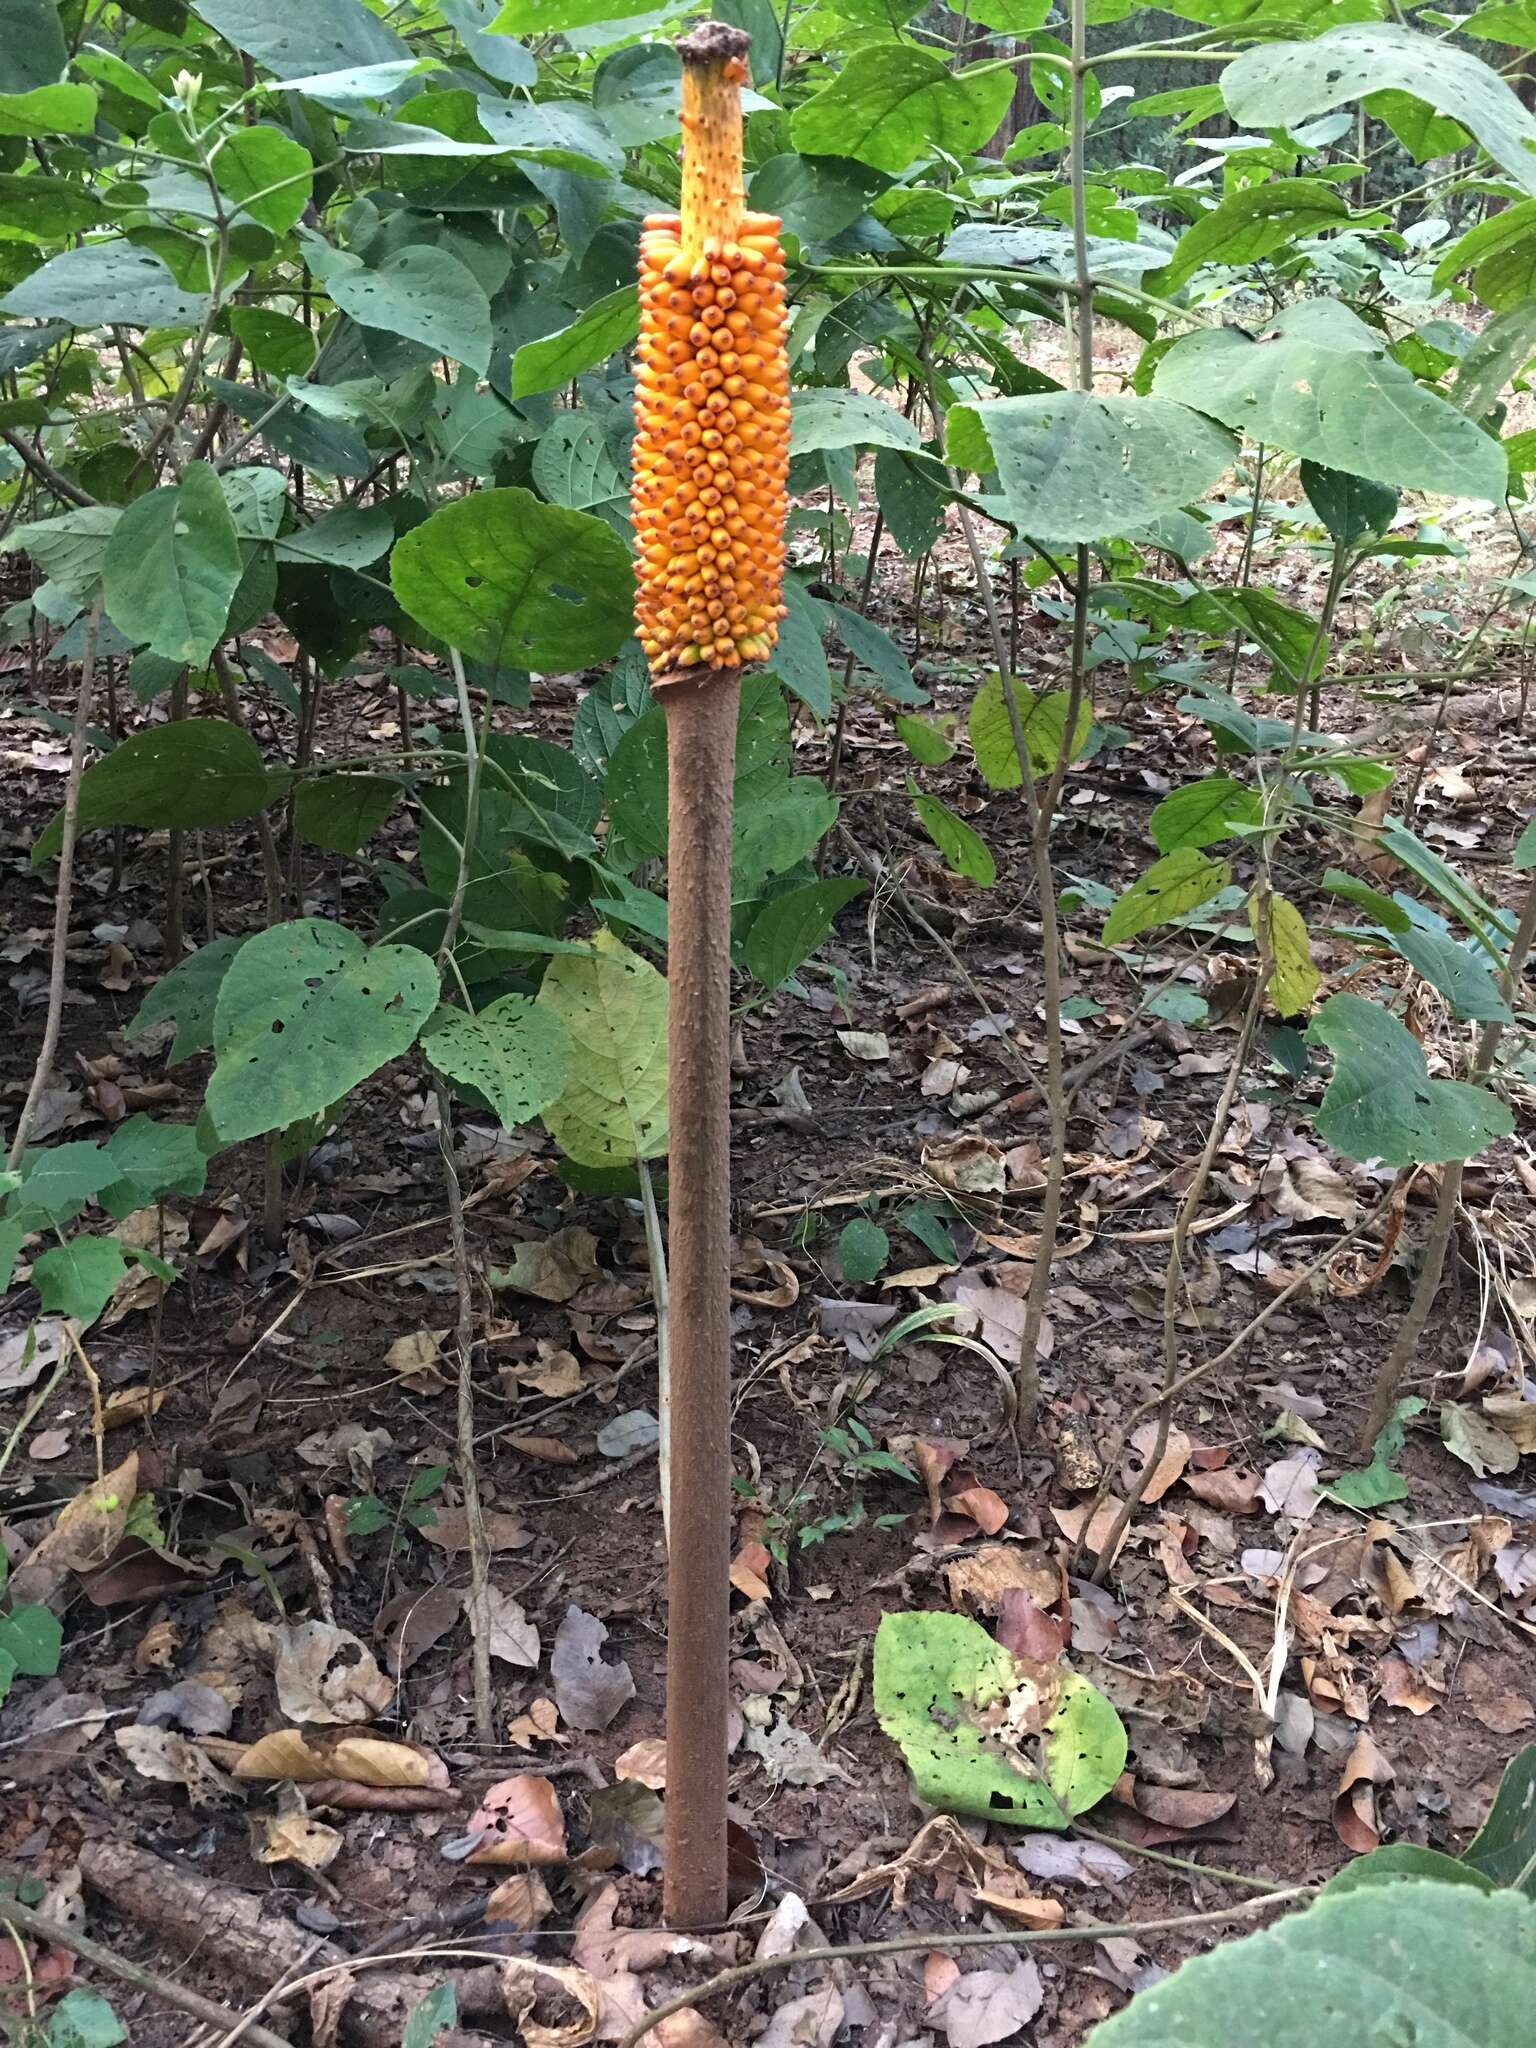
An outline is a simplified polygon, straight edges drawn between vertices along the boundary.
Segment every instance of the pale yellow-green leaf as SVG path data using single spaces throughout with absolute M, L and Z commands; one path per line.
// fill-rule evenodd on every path
M 667 1142 L 666 981 L 656 969 L 605 930 L 598 935 L 591 955 L 557 955 L 546 971 L 537 1002 L 562 1021 L 574 1046 L 569 1082 L 557 1101 L 544 1112 L 544 1121 L 554 1139 L 573 1160 L 591 1166 L 614 1166 L 663 1153 Z
M 1268 897 L 1267 912 L 1256 891 L 1249 903 L 1250 922 L 1262 955 L 1267 953 L 1273 963 L 1268 993 L 1275 1010 L 1284 1018 L 1309 1010 L 1320 985 L 1321 977 L 1312 960 L 1307 929 L 1299 910 L 1286 898 L 1273 894 Z
M 968 733 L 978 769 L 992 789 L 1019 788 L 1022 781 L 1016 744 L 1000 677 L 994 672 L 978 690 L 969 712 Z M 1065 691 L 1038 694 L 1015 682 L 1013 688 L 1032 773 L 1036 778 L 1051 774 L 1061 756 L 1070 702 Z M 1091 705 L 1085 701 L 1078 708 L 1070 757 L 1076 758 L 1086 744 L 1093 718 Z
M 1185 845 L 1155 862 L 1118 899 L 1106 919 L 1103 934 L 1105 944 L 1117 945 L 1147 929 L 1188 914 L 1216 896 L 1230 881 L 1229 864 Z

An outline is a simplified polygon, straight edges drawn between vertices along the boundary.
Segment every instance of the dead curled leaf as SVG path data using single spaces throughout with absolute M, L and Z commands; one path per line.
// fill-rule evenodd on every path
M 1376 1810 L 1375 1787 L 1391 1784 L 1396 1773 L 1367 1731 L 1362 1730 L 1347 1758 L 1333 1802 L 1333 1823 L 1340 1840 L 1356 1855 L 1379 1847 L 1380 1833 Z
M 17 1601 L 44 1600 L 70 1570 L 82 1574 L 97 1570 L 111 1558 L 126 1530 L 128 1514 L 138 1491 L 139 1453 L 133 1452 L 98 1482 L 85 1486 L 61 1511 L 55 1525 L 39 1542 L 13 1577 L 11 1592 Z
M 951 2048 L 980 2048 L 1015 2037 L 1038 2013 L 1044 2000 L 1044 1988 L 1034 1958 L 1026 1956 L 1010 1969 L 970 1970 L 959 1977 L 934 2003 L 927 2016 L 943 2029 Z
M 596 2035 L 602 2003 L 597 1983 L 586 1971 L 573 1966 L 549 1964 L 522 1957 L 506 1960 L 501 1966 L 501 1988 L 508 2012 L 528 2048 L 581 2048 Z

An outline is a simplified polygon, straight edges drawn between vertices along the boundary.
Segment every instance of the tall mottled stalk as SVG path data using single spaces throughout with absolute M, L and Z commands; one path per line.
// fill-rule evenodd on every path
M 781 593 L 789 421 L 783 278 L 777 218 L 747 213 L 742 178 L 742 95 L 750 37 L 728 24 L 709 22 L 682 39 L 682 186 L 679 213 L 648 218 L 641 241 L 633 511 L 640 556 L 636 622 L 667 721 L 669 759 L 668 930 L 670 1364 L 667 1745 L 664 1908 L 674 1927 L 720 1921 L 726 1908 L 729 1520 L 730 948 L 732 801 L 741 668 L 771 651 L 783 609 Z

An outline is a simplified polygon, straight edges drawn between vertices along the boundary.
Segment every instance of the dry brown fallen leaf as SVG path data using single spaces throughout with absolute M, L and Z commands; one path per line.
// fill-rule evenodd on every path
M 386 1350 L 384 1365 L 398 1375 L 402 1385 L 417 1395 L 429 1395 L 446 1391 L 450 1383 L 441 1370 L 441 1342 L 448 1332 L 422 1329 L 397 1337 Z
M 972 1554 L 957 1559 L 945 1567 L 945 1584 L 952 1604 L 995 1616 L 1003 1600 L 1011 1589 L 1026 1593 L 1040 1608 L 1053 1609 L 1060 1603 L 1065 1583 L 1060 1565 L 1035 1544 L 985 1544 Z
M 403 1589 L 380 1610 L 375 1625 L 375 1639 L 381 1646 L 387 1671 L 398 1680 L 436 1644 L 456 1627 L 462 1615 L 464 1596 L 462 1589 L 440 1583 L 419 1589 Z
M 234 1776 L 242 1780 L 308 1783 L 336 1780 L 377 1788 L 420 1788 L 446 1791 L 451 1783 L 447 1767 L 432 1751 L 408 1743 L 365 1734 L 306 1732 L 297 1729 L 279 1729 L 242 1748 L 232 1767 Z
M 470 1545 L 467 1517 L 464 1508 L 436 1506 L 433 1511 L 434 1519 L 421 1528 L 420 1533 L 430 1543 L 449 1554 L 468 1552 Z M 533 1532 L 515 1516 L 498 1510 L 484 1516 L 488 1546 L 492 1553 L 521 1550 L 534 1541 Z
M 102 1406 L 102 1427 L 109 1432 L 158 1413 L 168 1395 L 169 1389 L 145 1384 L 119 1389 L 107 1396 Z
M 71 1571 L 82 1574 L 97 1570 L 111 1558 L 125 1532 L 129 1511 L 138 1492 L 139 1453 L 133 1452 L 99 1481 L 86 1486 L 62 1509 L 54 1526 L 39 1542 L 12 1576 L 11 1593 L 16 1602 L 43 1601 Z
M 509 1266 L 491 1271 L 489 1278 L 493 1288 L 515 1291 L 554 1303 L 568 1302 L 589 1280 L 599 1275 L 596 1238 L 584 1226 L 568 1226 L 544 1240 L 527 1240 L 515 1245 Z
M 581 1732 L 600 1732 L 606 1729 L 628 1701 L 635 1696 L 635 1684 L 627 1662 L 609 1663 L 600 1655 L 609 1631 L 597 1618 L 573 1604 L 568 1606 L 551 1651 L 550 1670 L 556 1702 L 567 1725 Z
M 141 1776 L 159 1782 L 184 1786 L 192 1806 L 197 1807 L 227 1804 L 239 1797 L 237 1789 L 196 1743 L 170 1729 L 132 1724 L 114 1730 L 114 1743 Z
M 346 1840 L 341 1831 L 315 1820 L 307 1814 L 295 1812 L 271 1817 L 252 1817 L 252 1847 L 259 1861 L 269 1865 L 292 1861 L 309 1870 L 324 1870 L 335 1860 Z
M 742 1544 L 730 1568 L 730 1584 L 748 1600 L 767 1600 L 771 1598 L 771 1589 L 767 1576 L 771 1561 L 770 1553 L 761 1542 L 749 1541 Z
M 1077 1543 L 1087 1523 L 1085 1550 L 1097 1559 L 1110 1540 L 1111 1533 L 1124 1505 L 1124 1501 L 1111 1494 L 1105 1497 L 1088 1523 L 1088 1508 L 1086 1504 L 1069 1508 L 1055 1507 L 1051 1509 L 1052 1518 L 1069 1542 Z M 1118 1556 L 1131 1530 L 1128 1524 L 1115 1543 L 1110 1563 Z
M 565 1823 L 557 1792 L 549 1778 L 529 1773 L 502 1780 L 488 1789 L 467 1825 L 467 1833 L 482 1837 L 464 1861 L 470 1864 L 509 1864 L 529 1868 L 554 1866 L 567 1860 Z
M 1380 1846 L 1380 1830 L 1377 1818 L 1375 1788 L 1392 1783 L 1395 1772 L 1368 1732 L 1362 1730 L 1347 1758 L 1333 1802 L 1333 1825 L 1342 1842 L 1355 1854 L 1363 1854 Z
M 613 1766 L 615 1778 L 621 1782 L 634 1781 L 658 1792 L 664 1790 L 666 1782 L 666 1745 L 664 1737 L 644 1738 L 632 1745 L 618 1756 Z
M 1444 1694 L 1427 1683 L 1423 1675 L 1402 1657 L 1390 1656 L 1379 1662 L 1375 1673 L 1382 1701 L 1388 1706 L 1421 1716 L 1433 1711 L 1444 1703 Z
M 930 2008 L 928 2018 L 943 2028 L 950 2048 L 981 2048 L 1019 2036 L 1039 2011 L 1044 2000 L 1044 1988 L 1034 1958 L 1026 1956 L 1009 1968 L 966 1971 Z
M 1009 1509 L 1006 1502 L 993 1489 L 980 1485 L 973 1485 L 947 1495 L 945 1505 L 950 1511 L 967 1517 L 977 1525 L 986 1536 L 995 1536 L 1009 1519 Z
M 497 1885 L 486 1899 L 484 1919 L 488 1926 L 498 1924 L 511 1926 L 521 1932 L 528 1932 L 538 1928 L 553 1909 L 553 1901 L 546 1885 L 536 1870 L 518 1871 Z
M 315 1620 L 277 1628 L 275 1676 L 279 1706 L 294 1721 L 325 1724 L 351 1724 L 370 1720 L 388 1706 L 394 1694 L 394 1684 L 380 1669 L 371 1651 L 358 1637 L 323 1621 Z

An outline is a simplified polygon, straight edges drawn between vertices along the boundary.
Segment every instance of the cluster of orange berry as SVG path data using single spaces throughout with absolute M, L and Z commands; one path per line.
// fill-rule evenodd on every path
M 733 239 L 707 235 L 697 256 L 684 249 L 679 215 L 648 216 L 641 239 L 640 328 L 636 360 L 633 514 L 639 551 L 637 613 L 639 637 L 658 680 L 692 668 L 732 668 L 767 655 L 775 642 L 781 617 L 790 420 L 780 219 L 743 212 Z

